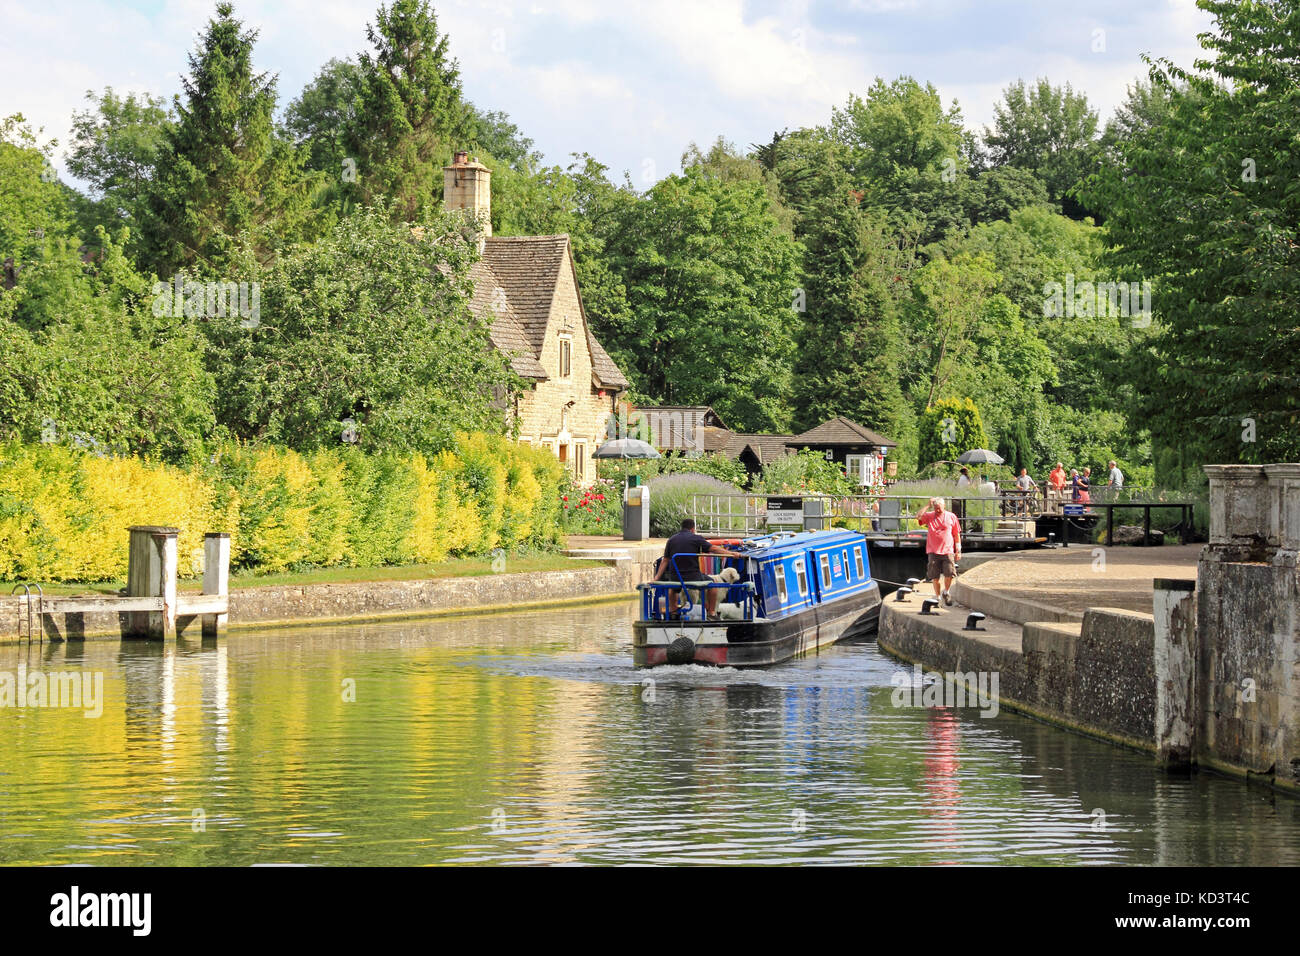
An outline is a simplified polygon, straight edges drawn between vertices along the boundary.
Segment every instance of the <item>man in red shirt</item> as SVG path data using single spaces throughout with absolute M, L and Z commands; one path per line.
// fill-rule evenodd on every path
M 961 555 L 960 524 L 956 516 L 945 510 L 944 499 L 931 497 L 928 509 L 917 517 L 918 522 L 927 528 L 926 550 L 927 554 L 927 576 L 933 583 L 936 598 L 940 596 L 940 578 L 943 578 L 942 597 L 946 605 L 951 606 L 953 602 L 949 592 L 956 574 L 956 567 Z

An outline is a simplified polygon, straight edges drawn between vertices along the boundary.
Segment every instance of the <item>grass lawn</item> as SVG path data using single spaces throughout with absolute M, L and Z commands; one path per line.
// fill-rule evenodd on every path
M 572 559 L 560 554 L 538 554 L 523 556 L 506 556 L 501 572 L 493 570 L 493 559 L 489 556 L 452 559 L 435 564 L 365 568 L 338 567 L 267 575 L 235 574 L 231 577 L 231 589 L 273 585 L 302 585 L 428 579 L 489 575 L 495 573 L 525 573 L 577 569 L 602 566 L 602 562 Z M 123 581 L 88 584 L 41 584 L 46 595 L 63 595 L 93 593 L 115 594 L 126 585 Z M 201 582 L 197 580 L 183 580 L 178 584 L 182 591 L 201 591 Z M 0 596 L 9 594 L 15 582 L 0 582 Z

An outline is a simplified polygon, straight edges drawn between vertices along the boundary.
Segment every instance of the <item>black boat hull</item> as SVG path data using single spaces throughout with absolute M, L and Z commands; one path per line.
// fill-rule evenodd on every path
M 855 595 L 775 620 L 701 622 L 697 621 L 638 621 L 634 623 L 633 662 L 636 667 L 651 667 L 674 663 L 689 663 L 736 667 L 766 666 L 801 657 L 842 640 L 869 633 L 877 627 L 881 603 L 879 586 L 873 581 L 869 588 Z

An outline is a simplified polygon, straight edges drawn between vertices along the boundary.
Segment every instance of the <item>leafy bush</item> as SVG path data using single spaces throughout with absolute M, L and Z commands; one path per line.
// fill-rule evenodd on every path
M 846 475 L 841 465 L 825 458 L 824 454 L 808 449 L 803 449 L 798 452 L 777 459 L 765 466 L 755 490 L 767 494 L 814 494 L 847 495 L 859 493 L 860 489 Z
M 622 484 L 610 479 L 597 479 L 590 487 L 583 489 L 570 482 L 561 498 L 564 529 L 568 534 L 593 534 L 598 535 L 621 534 L 622 508 Z
M 703 474 L 682 473 L 660 477 L 647 483 L 650 493 L 650 522 L 652 535 L 665 538 L 678 531 L 682 520 L 688 517 L 694 517 L 693 502 L 694 495 L 729 495 L 742 494 L 741 490 L 735 486 Z
M 316 566 L 376 567 L 387 564 L 440 561 L 451 555 L 481 554 L 499 547 L 518 550 L 552 547 L 561 540 L 561 490 L 568 477 L 562 465 L 548 452 L 482 434 L 459 434 L 454 448 L 427 459 L 419 453 L 368 455 L 355 448 L 319 451 L 307 457 L 282 447 L 229 446 L 188 468 L 129 458 L 100 457 L 66 445 L 0 445 L 0 578 L 45 581 L 121 581 L 128 567 L 127 528 L 136 523 L 179 527 L 180 574 L 187 577 L 199 573 L 204 532 L 227 530 L 232 534 L 232 566 L 265 574 Z

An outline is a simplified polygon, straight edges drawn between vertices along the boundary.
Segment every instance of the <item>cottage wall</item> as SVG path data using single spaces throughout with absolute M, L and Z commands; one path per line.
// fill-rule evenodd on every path
M 557 447 L 562 431 L 570 433 L 563 455 L 576 479 L 587 485 L 595 478 L 595 467 L 591 455 L 605 439 L 609 417 L 615 410 L 616 396 L 610 389 L 602 399 L 593 385 L 592 362 L 571 260 L 571 250 L 565 249 L 539 361 L 549 378 L 537 384 L 520 398 L 518 413 L 521 440 L 550 448 L 559 455 Z M 560 342 L 566 339 L 571 343 L 571 375 L 560 379 Z M 571 401 L 576 403 L 565 411 L 565 405 Z

